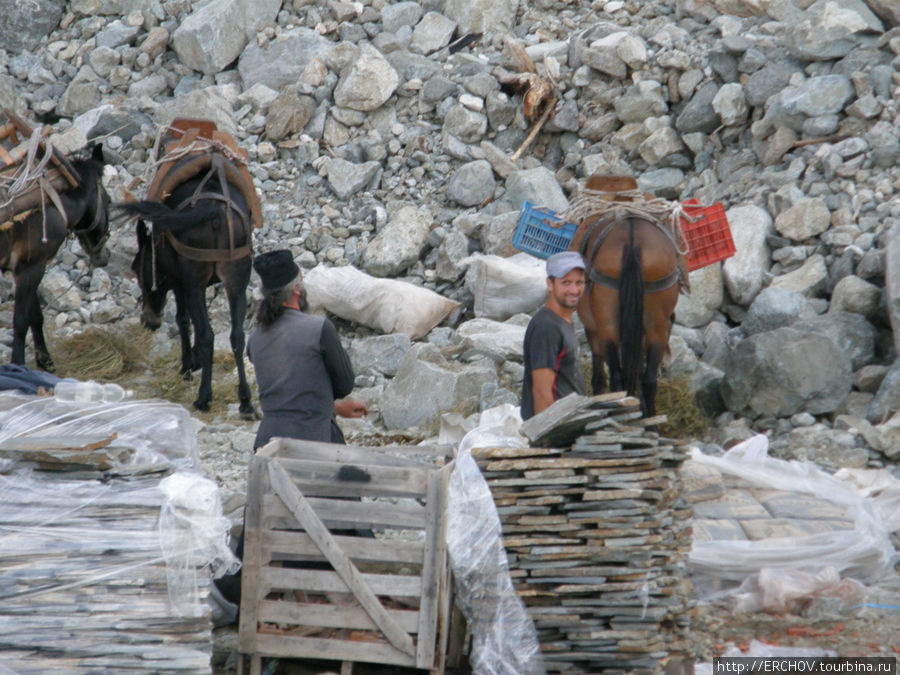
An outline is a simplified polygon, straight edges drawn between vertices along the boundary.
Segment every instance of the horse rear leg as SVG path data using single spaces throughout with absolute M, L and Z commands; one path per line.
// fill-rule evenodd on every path
M 245 419 L 259 419 L 259 415 L 251 403 L 251 392 L 246 379 L 244 358 L 245 344 L 245 335 L 243 325 L 247 307 L 246 289 L 249 282 L 250 270 L 250 264 L 248 259 L 242 270 L 231 267 L 220 272 L 229 302 L 231 324 L 230 341 L 239 379 L 238 387 L 239 409 L 240 416 Z
M 43 317 L 37 292 L 38 287 L 46 267 L 41 263 L 15 273 L 14 313 L 13 322 L 13 340 L 11 362 L 18 365 L 25 365 L 25 347 L 27 332 L 31 328 L 35 351 L 35 360 L 38 367 L 49 372 L 53 371 L 55 367 L 47 349 L 43 332 Z
M 642 374 L 641 383 L 641 402 L 642 412 L 644 417 L 651 417 L 655 415 L 655 398 L 657 393 L 658 383 L 658 372 L 665 350 L 665 346 L 658 343 L 653 343 L 648 346 L 646 353 L 646 368 Z
M 621 363 L 619 356 L 619 349 L 617 344 L 610 339 L 604 345 L 604 353 L 607 366 L 609 370 L 610 392 L 619 392 L 625 390 L 624 376 Z

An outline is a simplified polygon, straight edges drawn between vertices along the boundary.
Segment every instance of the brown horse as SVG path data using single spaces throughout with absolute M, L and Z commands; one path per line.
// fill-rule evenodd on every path
M 568 249 L 581 252 L 588 266 L 587 288 L 578 305 L 578 314 L 585 328 L 592 355 L 592 390 L 597 395 L 605 390 L 604 364 L 608 370 L 610 391 L 624 391 L 633 396 L 639 393 L 643 416 L 654 416 L 658 369 L 668 349 L 668 341 L 679 291 L 678 251 L 672 238 L 655 218 L 636 215 L 633 210 L 609 208 L 598 215 L 587 216 L 580 224 Z M 588 183 L 588 189 L 597 184 L 593 177 Z

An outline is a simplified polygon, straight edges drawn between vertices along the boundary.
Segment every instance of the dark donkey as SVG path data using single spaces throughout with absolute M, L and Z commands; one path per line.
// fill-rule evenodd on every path
M 105 245 L 109 234 L 108 215 L 109 197 L 102 185 L 103 161 L 102 146 L 95 145 L 87 158 L 70 157 L 70 161 L 79 182 L 76 187 L 58 193 L 58 206 L 53 200 L 0 232 L 0 270 L 12 272 L 15 284 L 13 330 L 12 363 L 21 365 L 25 364 L 25 346 L 27 331 L 31 329 L 37 367 L 49 371 L 54 371 L 54 365 L 47 348 L 43 332 L 43 316 L 38 295 L 38 288 L 47 267 L 68 235 L 74 234 L 90 257 L 91 266 L 105 266 L 110 258 Z
M 142 293 L 142 324 L 153 331 L 159 327 L 168 292 L 172 290 L 176 305 L 176 320 L 180 336 L 182 359 L 181 372 L 187 379 L 194 370 L 201 369 L 201 381 L 194 408 L 208 412 L 212 394 L 211 382 L 214 339 L 207 308 L 206 288 L 218 282 L 223 284 L 229 304 L 231 321 L 230 341 L 239 377 L 238 392 L 241 417 L 256 418 L 245 373 L 244 360 L 245 338 L 243 325 L 247 306 L 246 290 L 251 276 L 252 248 L 249 208 L 240 190 L 230 186 L 223 173 L 212 170 L 178 184 L 162 203 L 150 200 L 115 205 L 128 213 L 139 217 L 137 228 L 138 250 L 131 267 L 137 275 Z M 191 325 L 193 325 L 195 344 L 191 345 Z

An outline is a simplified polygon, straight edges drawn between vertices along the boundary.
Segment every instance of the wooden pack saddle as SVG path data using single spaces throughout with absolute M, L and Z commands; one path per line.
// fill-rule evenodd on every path
M 177 118 L 162 130 L 157 140 L 157 159 L 159 163 L 146 195 L 146 200 L 163 202 L 177 186 L 203 173 L 218 172 L 228 184 L 222 187 L 233 187 L 239 191 L 250 208 L 249 219 L 256 228 L 261 228 L 263 223 L 259 198 L 247 165 L 248 153 L 238 145 L 231 135 L 218 129 L 213 121 L 185 118 Z
M 59 193 L 77 187 L 81 179 L 67 158 L 46 140 L 50 126 L 35 130 L 25 121 L 8 109 L 2 109 L 7 121 L 0 126 L 0 231 L 8 229 L 17 221 L 22 220 L 38 209 L 44 208 L 49 201 L 54 203 L 59 211 L 66 216 L 59 199 Z

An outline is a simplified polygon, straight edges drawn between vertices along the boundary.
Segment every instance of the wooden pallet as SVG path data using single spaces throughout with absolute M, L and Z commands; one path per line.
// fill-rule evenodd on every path
M 255 455 L 249 465 L 239 633 L 239 672 L 243 672 L 246 654 L 250 659 L 250 673 L 259 674 L 263 657 L 329 659 L 343 662 L 342 672 L 351 672 L 353 662 L 391 664 L 444 673 L 450 629 L 452 599 L 450 572 L 445 541 L 447 486 L 453 463 L 421 461 L 422 448 L 362 448 L 276 438 Z

